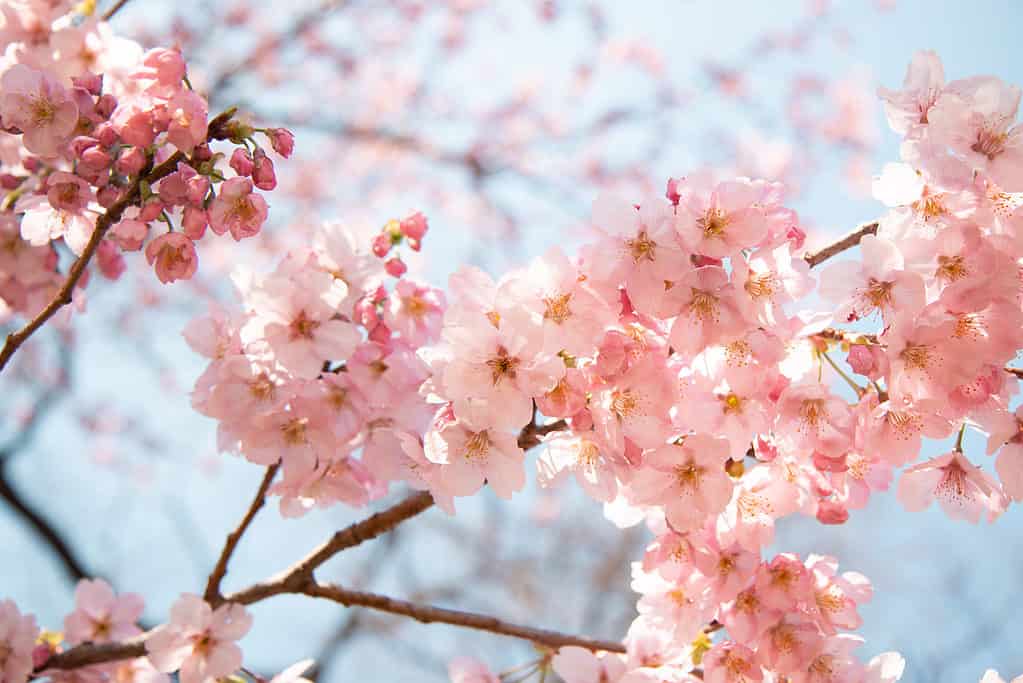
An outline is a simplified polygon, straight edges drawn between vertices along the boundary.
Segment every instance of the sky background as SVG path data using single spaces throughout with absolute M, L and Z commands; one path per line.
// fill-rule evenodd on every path
M 181 341 L 180 328 L 192 311 L 183 304 L 150 320 L 136 336 L 110 334 L 103 311 L 118 311 L 132 295 L 111 286 L 94 294 L 90 313 L 76 322 L 80 347 L 73 367 L 77 398 L 49 414 L 34 444 L 12 464 L 15 480 L 78 546 L 98 573 L 148 597 L 147 618 L 154 622 L 183 590 L 200 592 L 227 530 L 238 520 L 262 473 L 255 467 L 215 454 L 212 422 L 190 412 L 187 391 L 204 365 Z M 787 139 L 783 100 L 795 73 L 864 80 L 869 87 L 898 87 L 915 50 L 935 49 L 943 59 L 948 79 L 986 73 L 1023 84 L 1023 55 L 1019 43 L 1023 4 L 1010 1 L 943 2 L 899 0 L 888 10 L 866 0 L 833 3 L 833 14 L 808 51 L 751 63 L 749 46 L 766 32 L 786 30 L 807 16 L 804 1 L 736 2 L 608 2 L 609 34 L 656 48 L 666 59 L 662 77 L 692 92 L 682 130 L 659 142 L 667 148 L 657 170 L 665 177 L 716 163 L 724 156 L 720 140 L 747 131 Z M 989 665 L 1009 677 L 1023 672 L 1023 653 L 1014 625 L 1023 573 L 1023 513 L 1014 505 L 996 524 L 975 526 L 949 520 L 938 509 L 906 514 L 891 493 L 877 495 L 844 526 L 824 528 L 811 519 L 785 519 L 770 551 L 834 554 L 844 568 L 864 572 L 874 582 L 875 601 L 862 608 L 863 657 L 898 649 L 908 659 L 906 681 L 976 681 Z M 496 501 L 488 492 L 460 504 L 456 522 L 434 509 L 403 527 L 395 554 L 378 563 L 371 548 L 361 548 L 328 565 L 325 577 L 355 584 L 372 574 L 374 590 L 408 597 L 418 585 L 466 584 L 465 570 L 481 557 L 499 566 L 506 558 L 533 557 L 535 562 L 502 566 L 509 583 L 526 583 L 520 571 L 552 591 L 538 596 L 470 590 L 455 601 L 460 606 L 527 620 L 546 602 L 542 626 L 619 639 L 621 632 L 598 632 L 585 618 L 593 602 L 565 570 L 607 556 L 620 533 L 599 519 L 599 507 L 571 490 L 552 498 L 531 486 L 511 503 Z M 526 644 L 440 626 L 412 625 L 395 635 L 355 639 L 333 661 L 324 680 L 443 681 L 444 658 L 459 652 L 487 658 L 497 670 L 527 660 L 531 652 Z M 466 258 L 499 273 L 557 243 L 573 248 L 592 192 L 574 187 L 576 200 L 556 209 L 510 181 L 499 191 L 539 217 L 513 246 L 484 238 L 454 221 L 433 221 L 421 273 L 438 284 Z M 585 40 L 573 27 L 542 34 L 516 30 L 496 26 L 443 75 L 440 86 L 486 101 L 492 90 L 486 76 L 499 81 L 540 79 L 538 88 L 558 89 L 562 60 Z M 284 597 L 254 607 L 256 626 L 243 643 L 248 665 L 267 674 L 319 651 L 346 616 L 338 605 L 311 605 L 308 600 Z M 49 552 L 36 544 L 19 521 L 0 506 L 0 596 L 9 596 L 52 628 L 71 607 L 71 589 Z M 231 565 L 227 586 L 236 588 L 276 572 L 337 528 L 367 513 L 340 508 L 283 521 L 271 506 L 254 524 Z M 793 202 L 818 244 L 880 214 L 880 205 L 849 186 L 845 155 L 836 151 L 814 158 L 814 173 Z M 750 69 L 743 103 L 707 94 L 709 62 Z M 879 133 L 866 173 L 897 157 L 898 140 L 885 126 L 879 102 L 867 116 Z M 170 3 L 136 0 L 116 20 L 126 34 L 174 8 Z M 623 74 L 605 85 L 608 102 L 649 99 L 648 81 Z M 82 415 L 102 421 L 111 402 L 145 428 L 119 417 L 106 437 L 82 437 Z M 564 511 L 567 527 L 580 520 L 576 537 L 545 524 L 541 512 L 554 504 Z M 650 132 L 638 126 L 605 151 L 610 160 Z M 990 470 L 981 435 L 969 434 L 966 454 Z M 316 138 L 299 135 L 295 164 L 316 153 Z M 286 9 L 268 1 L 247 3 L 271 20 Z M 324 213 L 345 216 L 366 209 L 348 201 Z M 13 400 L 0 389 L 0 412 L 13 410 Z M 147 438 L 160 442 L 159 457 L 147 455 Z M 439 134 L 456 142 L 461 131 L 450 127 Z M 408 68 L 424 68 L 413 49 Z M 392 214 L 406 209 L 406 198 L 398 198 Z M 928 444 L 927 454 L 938 454 L 941 444 Z M 466 544 L 468 538 L 485 539 L 482 546 Z M 282 95 L 280 107 L 296 106 Z M 417 207 L 433 215 L 428 201 Z

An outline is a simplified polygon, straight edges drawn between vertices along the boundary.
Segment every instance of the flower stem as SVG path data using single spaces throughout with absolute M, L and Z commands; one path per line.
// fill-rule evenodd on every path
M 834 360 L 830 357 L 826 351 L 822 351 L 818 354 L 825 359 L 828 363 L 845 381 L 854 391 L 859 398 L 865 392 L 865 388 L 861 386 L 848 376 Z
M 958 433 L 956 440 L 955 447 L 955 451 L 959 453 L 963 453 L 963 443 L 967 427 L 967 423 L 964 421 Z

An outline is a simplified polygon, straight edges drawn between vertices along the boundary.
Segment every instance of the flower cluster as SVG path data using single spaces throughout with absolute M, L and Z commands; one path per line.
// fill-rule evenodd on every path
M 434 411 L 416 391 L 428 375 L 428 368 L 415 352 L 438 339 L 446 299 L 442 292 L 400 275 L 389 281 L 390 266 L 372 252 L 372 237 L 340 225 L 327 225 L 319 233 L 313 247 L 290 252 L 273 273 L 263 277 L 239 276 L 237 280 L 244 302 L 244 311 L 234 315 L 219 310 L 189 326 L 185 336 L 194 349 L 212 360 L 192 394 L 195 409 L 219 421 L 218 441 L 224 450 L 240 453 L 251 462 L 266 465 L 282 462 L 283 478 L 271 491 L 280 497 L 284 515 L 298 515 L 313 506 L 329 506 L 339 501 L 358 506 L 385 493 L 389 482 L 401 479 L 415 486 L 423 486 L 416 464 L 402 454 L 408 435 L 424 434 Z M 427 224 L 420 213 L 394 223 L 421 222 L 420 240 Z
M 136 42 L 114 35 L 106 23 L 76 13 L 89 3 L 16 1 L 4 5 L 5 24 L 0 39 L 0 186 L 6 193 L 0 209 L 0 315 L 31 315 L 49 301 L 64 279 L 58 270 L 57 244 L 62 241 L 75 256 L 94 255 L 101 275 L 116 280 L 125 269 L 123 252 L 140 250 L 156 224 L 167 224 L 145 244 L 145 257 L 163 283 L 191 277 L 197 269 L 195 244 L 209 226 L 217 234 L 228 232 L 237 240 L 256 234 L 266 219 L 266 202 L 253 188 L 274 189 L 274 166 L 252 136 L 260 131 L 274 150 L 287 157 L 294 142 L 284 129 L 256 129 L 227 119 L 210 130 L 207 100 L 189 86 L 184 58 L 177 50 L 159 48 L 144 52 Z M 232 139 L 244 154 L 253 146 L 248 165 L 231 163 L 238 176 L 225 181 L 226 166 L 206 142 L 212 137 Z M 163 164 L 171 164 L 170 173 L 150 174 Z M 181 231 L 174 231 L 175 217 L 181 221 Z

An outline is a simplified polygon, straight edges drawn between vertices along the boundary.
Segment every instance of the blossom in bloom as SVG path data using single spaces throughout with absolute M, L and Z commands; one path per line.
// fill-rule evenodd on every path
M 539 483 L 543 486 L 549 486 L 571 472 L 585 492 L 596 500 L 603 502 L 609 502 L 614 499 L 618 488 L 617 481 L 612 462 L 603 454 L 603 450 L 595 439 L 585 434 L 562 434 L 556 433 L 544 440 L 545 450 L 537 461 Z
M 962 453 L 954 451 L 906 469 L 899 481 L 897 495 L 907 510 L 912 512 L 925 510 L 935 498 L 946 514 L 955 519 L 962 519 L 975 524 L 985 515 L 991 522 L 1004 511 L 1007 502 L 998 484 L 987 474 L 964 457 Z
M 0 80 L 0 119 L 4 126 L 21 130 L 23 134 L 23 143 L 30 152 L 42 157 L 51 157 L 56 155 L 59 149 L 70 137 L 78 122 L 79 110 L 70 93 L 48 74 L 30 68 L 22 64 L 15 64 L 6 71 Z
M 158 278 L 164 284 L 183 279 L 189 279 L 197 272 L 198 258 L 193 241 L 184 234 L 177 232 L 168 232 L 154 239 L 146 246 L 145 253 L 147 262 L 154 267 Z
M 229 231 L 236 241 L 256 235 L 267 218 L 268 208 L 266 201 L 261 195 L 253 191 L 253 184 L 250 179 L 243 177 L 235 177 L 227 180 L 220 185 L 218 194 L 209 208 L 210 227 L 219 235 Z
M 906 135 L 928 124 L 929 113 L 943 91 L 944 81 L 944 72 L 940 59 L 934 51 L 917 51 L 908 67 L 901 92 L 879 87 L 879 94 L 882 99 L 889 124 L 894 131 L 902 135 Z
M 487 665 L 473 658 L 467 657 L 458 657 L 449 662 L 448 673 L 451 683 L 500 683 L 500 678 L 491 672 Z
M 453 421 L 451 412 L 447 410 L 424 436 L 424 452 L 429 461 L 442 466 L 437 475 L 443 487 L 454 496 L 468 496 L 479 490 L 485 482 L 501 497 L 508 498 L 525 485 L 524 462 L 524 451 L 518 446 L 516 435 L 488 426 L 484 421 L 473 421 L 471 414 Z
M 730 641 L 724 641 L 715 645 L 703 656 L 704 680 L 708 683 L 753 683 L 763 680 L 763 672 L 759 664 L 755 653 L 746 646 Z
M 22 615 L 11 599 L 0 600 L 0 679 L 5 683 L 24 683 L 33 669 L 32 651 L 39 630 L 33 615 Z
M 671 328 L 669 339 L 673 348 L 685 356 L 695 355 L 709 346 L 720 343 L 740 334 L 747 323 L 739 307 L 734 286 L 724 268 L 716 266 L 705 266 L 689 271 L 676 281 L 668 291 L 668 296 L 676 307 L 677 316 Z
M 757 654 L 764 666 L 774 672 L 787 674 L 804 670 L 818 654 L 823 644 L 823 637 L 816 625 L 802 616 L 786 615 L 783 619 L 768 628 L 760 638 Z
M 361 338 L 355 325 L 336 316 L 337 308 L 348 291 L 342 282 L 319 270 L 305 269 L 293 273 L 279 272 L 268 278 L 249 295 L 254 316 L 242 327 L 242 339 L 247 343 L 262 340 L 270 346 L 277 362 L 296 377 L 312 379 L 320 374 L 324 361 L 347 359 L 352 355 Z
M 241 639 L 251 628 L 252 618 L 245 608 L 238 604 L 226 603 L 214 609 L 199 597 L 192 594 L 183 594 L 170 609 L 170 622 L 156 628 L 147 635 L 145 642 L 148 657 L 157 670 L 166 673 L 177 672 L 182 683 L 207 683 L 234 673 L 242 666 L 242 653 L 235 641 Z
M 994 467 L 1005 492 L 1013 501 L 1023 501 L 1023 405 L 1013 413 L 1002 411 L 993 417 L 989 428 L 988 455 L 999 450 Z
M 626 671 L 626 665 L 620 655 L 606 652 L 596 653 L 584 648 L 575 646 L 566 646 L 558 649 L 551 661 L 551 665 L 555 672 L 567 683 L 616 683 Z
M 167 132 L 167 141 L 184 153 L 191 153 L 195 146 L 205 142 L 207 134 L 207 119 L 208 113 L 206 100 L 192 90 L 181 90 L 168 101 L 166 106 L 169 117 L 169 126 Z
M 864 667 L 853 654 L 853 650 L 863 644 L 863 639 L 852 634 L 838 634 L 830 636 L 823 641 L 819 651 L 802 671 L 797 671 L 790 674 L 790 679 L 795 683 L 857 683 L 864 680 L 865 673 Z
M 716 258 L 737 255 L 742 249 L 754 247 L 767 233 L 767 221 L 760 205 L 762 190 L 756 183 L 747 179 L 728 180 L 707 188 L 703 182 L 687 179 L 676 187 L 681 196 L 678 206 L 675 226 L 685 247 L 691 252 Z
M 909 316 L 921 310 L 926 302 L 924 280 L 919 274 L 904 269 L 904 259 L 897 246 L 892 242 L 867 234 L 861 240 L 862 261 L 844 261 L 830 265 L 822 271 L 820 292 L 823 297 L 839 304 L 835 312 L 835 318 L 840 321 L 851 322 L 879 312 L 888 323 L 895 312 Z
M 415 349 L 438 339 L 442 324 L 444 308 L 446 304 L 444 293 L 439 290 L 404 279 L 397 282 L 385 305 L 383 319 L 389 329 L 400 334 L 403 340 Z
M 72 644 L 87 642 L 100 643 L 123 640 L 138 634 L 142 631 L 137 625 L 145 604 L 141 596 L 131 593 L 116 596 L 108 583 L 101 579 L 79 581 L 75 591 L 75 610 L 64 619 L 65 638 Z
M 663 444 L 671 430 L 668 409 L 674 402 L 676 391 L 668 375 L 664 361 L 649 353 L 629 368 L 623 375 L 593 395 L 590 407 L 594 424 L 594 430 L 606 444 L 616 452 L 624 451 L 627 440 L 640 448 L 653 448 Z
M 679 443 L 661 446 L 645 454 L 642 468 L 637 471 L 629 485 L 628 495 L 633 502 L 644 505 L 663 505 L 668 522 L 676 531 L 685 531 L 695 528 L 708 516 L 717 514 L 724 510 L 731 496 L 733 485 L 724 468 L 729 452 L 727 441 L 701 434 L 696 434 L 687 437 Z

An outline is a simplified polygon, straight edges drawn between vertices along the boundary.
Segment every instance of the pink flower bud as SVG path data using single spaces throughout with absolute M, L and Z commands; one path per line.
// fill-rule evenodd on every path
M 82 76 L 72 77 L 72 82 L 75 87 L 80 88 L 92 95 L 97 97 L 102 93 L 103 75 L 86 74 Z
M 96 253 L 97 262 L 101 273 L 109 280 L 116 280 L 122 275 L 126 268 L 124 258 L 114 242 L 110 240 L 103 240 L 100 243 Z
M 382 258 L 391 250 L 392 242 L 390 235 L 386 233 L 381 233 L 374 237 L 372 245 L 372 251 L 377 257 Z
M 103 94 L 97 101 L 94 109 L 96 116 L 103 120 L 107 120 L 113 113 L 116 110 L 118 103 L 116 98 L 109 94 Z
M 261 149 L 257 149 L 253 157 L 254 167 L 252 174 L 253 181 L 256 187 L 262 190 L 273 190 L 276 186 L 276 180 L 273 162 L 263 153 Z
M 94 138 L 95 136 L 101 146 L 108 149 L 118 143 L 119 139 L 119 135 L 116 129 L 111 124 L 103 123 L 98 126 L 93 132 Z
M 671 178 L 667 181 L 666 198 L 673 203 L 672 204 L 677 206 L 680 200 L 681 196 L 678 190 L 680 179 L 675 178 Z
M 180 279 L 189 279 L 195 274 L 197 267 L 197 254 L 192 240 L 180 232 L 168 232 L 151 241 L 146 247 L 145 252 L 147 262 L 154 267 L 158 278 L 163 283 L 170 283 Z
M 357 323 L 370 330 L 377 325 L 379 321 L 376 305 L 369 298 L 363 298 L 358 301 L 354 309 L 355 319 Z
M 252 157 L 248 150 L 242 147 L 238 147 L 233 152 L 229 163 L 231 168 L 240 176 L 251 176 L 253 171 L 254 165 Z
M 182 225 L 184 233 L 192 240 L 198 240 L 202 238 L 206 230 L 208 223 L 208 215 L 206 211 L 189 205 L 184 211 L 182 219 Z
M 86 165 L 91 170 L 98 171 L 108 169 L 112 162 L 109 154 L 102 148 L 98 146 L 92 146 L 85 150 L 80 157 L 82 164 Z
M 104 208 L 108 208 L 117 202 L 121 195 L 120 189 L 112 185 L 108 185 L 97 192 L 97 202 Z
M 122 249 L 126 251 L 135 251 L 141 248 L 143 242 L 148 234 L 149 226 L 144 222 L 133 219 L 123 219 L 112 227 L 110 232 L 111 238 L 115 240 Z
M 845 523 L 849 517 L 848 511 L 842 504 L 829 500 L 820 500 L 818 506 L 816 517 L 823 524 L 836 525 Z
M 411 240 L 421 241 L 428 229 L 427 219 L 422 213 L 417 211 L 404 219 L 400 223 L 400 229 L 402 233 Z
M 53 652 L 47 643 L 39 643 L 34 646 L 32 650 L 32 659 L 33 667 L 37 669 L 42 668 L 52 655 Z
M 143 150 L 137 147 L 128 147 L 121 151 L 121 153 L 115 165 L 115 169 L 121 174 L 130 176 L 138 174 L 145 165 L 146 159 Z
M 391 341 L 392 333 L 391 331 L 384 323 L 379 323 L 368 333 L 369 340 L 387 347 Z
M 16 176 L 8 173 L 0 174 L 0 187 L 6 190 L 12 190 L 16 188 L 21 184 L 22 180 Z
M 209 147 L 208 143 L 204 141 L 196 146 L 192 154 L 195 159 L 199 161 L 208 161 L 213 158 L 213 154 Z
M 385 262 L 385 270 L 393 277 L 398 278 L 402 277 L 407 271 L 407 267 L 400 257 L 393 257 Z
M 145 222 L 149 222 L 158 219 L 165 208 L 163 203 L 157 199 L 154 198 L 141 207 L 138 218 Z
M 85 151 L 99 144 L 97 139 L 87 136 L 78 136 L 71 141 L 70 149 L 72 154 L 77 158 L 81 158 Z
M 274 128 L 267 131 L 270 138 L 270 142 L 272 147 L 275 152 L 285 158 L 289 158 L 293 152 L 294 146 L 294 136 L 289 130 L 282 128 Z

